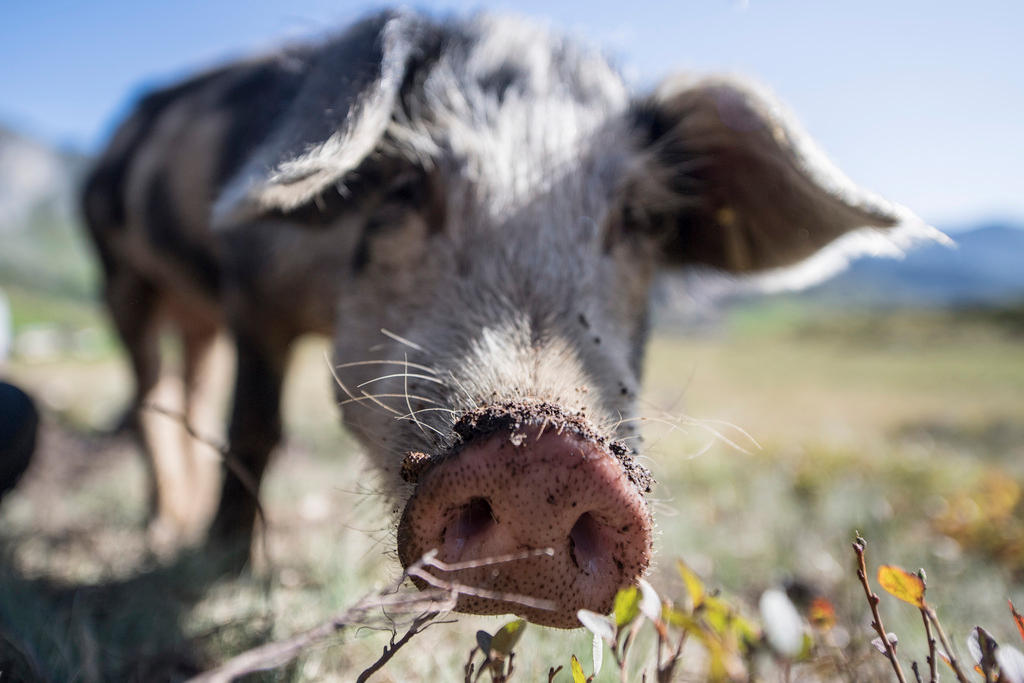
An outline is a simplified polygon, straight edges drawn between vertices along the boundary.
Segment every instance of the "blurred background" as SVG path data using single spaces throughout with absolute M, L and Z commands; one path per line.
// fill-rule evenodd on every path
M 1024 133 L 1023 4 L 1016 2 L 773 2 L 728 0 L 680 2 L 429 2 L 419 5 L 437 17 L 486 9 L 528 15 L 606 50 L 640 93 L 672 70 L 726 71 L 752 76 L 779 94 L 835 163 L 855 181 L 910 208 L 958 241 L 958 248 L 924 247 L 899 260 L 863 259 L 836 278 L 806 291 L 758 297 L 718 291 L 713 299 L 664 289 L 642 405 L 649 465 L 658 480 L 659 559 L 651 575 L 656 586 L 677 587 L 670 559 L 681 556 L 710 584 L 754 606 L 763 588 L 788 582 L 828 596 L 841 615 L 836 638 L 855 655 L 869 642 L 867 614 L 850 566 L 849 541 L 855 528 L 868 537 L 873 560 L 928 568 L 930 598 L 960 641 L 980 621 L 1000 639 L 1012 636 L 1004 599 L 1024 601 Z M 177 679 L 254 644 L 311 626 L 397 572 L 388 513 L 360 474 L 359 454 L 338 425 L 319 340 L 304 341 L 286 391 L 288 441 L 265 482 L 269 518 L 270 579 L 224 580 L 200 590 L 165 575 L 146 551 L 144 466 L 129 439 L 109 433 L 131 392 L 127 367 L 97 299 L 97 267 L 79 228 L 77 183 L 113 127 L 140 94 L 212 63 L 331 31 L 378 6 L 359 2 L 70 2 L 7 3 L 0 12 L 0 333 L 0 378 L 17 383 L 34 397 L 43 417 L 36 458 L 22 482 L 0 505 L 0 665 L 48 680 Z M 466 618 L 423 634 L 423 644 L 395 658 L 380 680 L 405 680 L 458 674 L 477 628 L 497 628 L 496 619 Z M 364 635 L 315 652 L 279 675 L 286 679 L 346 679 L 377 657 L 384 637 Z M 589 653 L 589 636 L 533 630 L 527 634 L 522 680 L 535 680 L 566 652 Z M 917 613 L 895 609 L 888 626 L 915 648 Z

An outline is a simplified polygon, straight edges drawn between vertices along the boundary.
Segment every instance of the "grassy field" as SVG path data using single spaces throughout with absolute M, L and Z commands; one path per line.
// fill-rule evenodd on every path
M 838 610 L 837 639 L 855 661 L 870 648 L 869 614 L 853 570 L 850 541 L 856 528 L 869 539 L 870 560 L 928 569 L 930 598 L 959 645 L 976 622 L 1008 642 L 1014 628 L 1004 612 L 1007 596 L 1024 604 L 1024 331 L 1020 311 L 882 314 L 810 311 L 790 303 L 736 309 L 718 330 L 695 337 L 661 331 L 650 348 L 644 399 L 646 462 L 656 477 L 657 558 L 650 581 L 666 595 L 682 594 L 672 559 L 679 557 L 753 616 L 761 591 L 790 581 L 828 597 Z M 166 567 L 147 554 L 144 538 L 144 468 L 130 441 L 103 435 L 127 396 L 128 376 L 94 309 L 83 303 L 52 301 L 10 290 L 16 320 L 23 330 L 50 316 L 65 320 L 67 345 L 17 358 L 7 373 L 37 396 L 48 412 L 39 457 L 23 484 L 0 505 L 0 651 L 14 666 L 50 680 L 177 680 L 264 640 L 281 638 L 315 625 L 398 575 L 389 509 L 377 498 L 361 457 L 337 423 L 319 341 L 303 343 L 285 394 L 289 439 L 265 480 L 269 564 L 253 577 L 221 580 L 207 575 L 202 557 L 186 556 Z M 508 619 L 459 617 L 458 622 L 433 626 L 403 648 L 375 680 L 459 680 L 477 628 L 493 631 Z M 363 629 L 346 633 L 267 679 L 348 681 L 378 657 L 390 633 Z M 590 634 L 529 627 L 518 649 L 516 681 L 546 680 L 547 669 L 577 655 L 589 670 Z M 883 598 L 888 628 L 900 634 L 902 652 L 924 651 L 918 613 Z M 598 680 L 616 679 L 609 666 Z

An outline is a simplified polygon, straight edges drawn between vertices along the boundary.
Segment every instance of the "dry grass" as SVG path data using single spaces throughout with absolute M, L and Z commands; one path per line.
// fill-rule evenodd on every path
M 754 605 L 761 589 L 794 579 L 831 597 L 854 650 L 870 641 L 866 608 L 850 569 L 849 542 L 855 527 L 872 539 L 872 557 L 910 567 L 928 566 L 931 599 L 959 643 L 974 622 L 994 623 L 1007 595 L 1024 604 L 1024 556 L 1012 553 L 1023 507 L 1003 521 L 984 518 L 983 498 L 991 481 L 1024 481 L 1024 345 L 1016 332 L 995 320 L 923 315 L 875 320 L 863 315 L 812 325 L 792 319 L 767 323 L 748 315 L 712 339 L 658 335 L 651 349 L 645 403 L 648 463 L 657 478 L 658 559 L 651 582 L 669 594 L 681 589 L 668 559 L 682 555 L 705 579 Z M 307 629 L 398 575 L 389 511 L 378 498 L 352 443 L 338 427 L 319 342 L 305 344 L 285 395 L 291 438 L 269 473 L 263 492 L 271 524 L 268 540 L 273 569 L 252 580 L 208 577 L 203 558 L 184 557 L 171 567 L 161 567 L 146 554 L 141 531 L 144 507 L 142 464 L 129 443 L 89 433 L 113 418 L 126 393 L 126 375 L 118 359 L 108 357 L 15 364 L 11 374 L 51 407 L 39 458 L 25 483 L 0 506 L 0 537 L 5 555 L 0 585 L 0 651 L 49 680 L 172 679 L 183 677 L 260 642 Z M 422 632 L 374 680 L 450 680 L 458 677 L 479 627 L 494 632 L 503 619 L 470 617 Z M 267 680 L 348 680 L 378 657 L 388 635 L 363 630 L 312 652 Z M 568 652 L 589 661 L 590 636 L 531 627 L 517 649 L 516 680 L 544 680 L 549 666 L 568 663 Z M 715 441 L 711 428 L 747 445 L 742 434 L 718 422 L 701 425 L 702 418 L 742 425 L 763 447 L 744 453 Z M 886 626 L 901 633 L 916 633 L 916 614 L 897 615 Z M 686 414 L 699 420 L 683 429 L 670 429 L 661 419 Z M 949 525 L 951 514 L 981 514 L 974 524 Z

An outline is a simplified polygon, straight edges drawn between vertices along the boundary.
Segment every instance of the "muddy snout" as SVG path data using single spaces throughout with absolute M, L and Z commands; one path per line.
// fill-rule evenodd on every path
M 398 528 L 398 552 L 404 567 L 436 548 L 439 561 L 452 564 L 519 554 L 522 559 L 443 572 L 434 568 L 430 572 L 445 580 L 473 587 L 479 595 L 461 595 L 457 611 L 481 614 L 514 613 L 538 624 L 566 628 L 577 627 L 576 611 L 581 608 L 607 613 L 618 589 L 631 584 L 645 572 L 651 557 L 651 518 L 643 493 L 649 486 L 649 475 L 612 447 L 575 423 L 508 416 L 507 423 L 475 435 L 464 433 L 465 445 L 419 474 L 417 486 L 405 508 Z M 550 609 L 523 604 L 523 596 Z

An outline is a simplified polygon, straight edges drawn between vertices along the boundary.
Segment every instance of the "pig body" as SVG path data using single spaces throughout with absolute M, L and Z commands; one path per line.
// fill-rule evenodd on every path
M 185 415 L 196 423 L 208 418 L 204 368 L 217 330 L 229 328 L 238 354 L 229 439 L 232 453 L 248 471 L 219 477 L 219 463 L 188 440 L 159 439 L 162 416 L 142 410 L 137 417 L 154 473 L 154 530 L 177 541 L 201 534 L 215 505 L 211 538 L 248 545 L 257 509 L 252 493 L 281 434 L 279 400 L 289 347 L 302 333 L 330 334 L 342 416 L 382 474 L 401 514 L 398 553 L 406 565 L 433 548 L 448 562 L 521 553 L 531 556 L 486 572 L 461 572 L 480 592 L 460 598 L 460 610 L 489 613 L 515 611 L 541 623 L 572 627 L 578 607 L 606 610 L 616 589 L 643 575 L 650 557 L 649 475 L 632 461 L 634 399 L 639 385 L 652 279 L 665 266 L 711 268 L 743 276 L 777 271 L 801 262 L 850 231 L 871 227 L 893 240 L 935 235 L 907 211 L 857 189 L 825 162 L 771 97 L 734 79 L 674 77 L 652 94 L 633 98 L 614 69 L 598 54 L 522 21 L 485 17 L 443 24 L 412 14 L 388 12 L 371 17 L 330 39 L 224 67 L 144 98 L 116 133 L 88 180 L 83 204 L 106 274 L 106 301 L 132 359 L 137 382 L 136 410 L 152 399 L 162 378 L 156 331 L 163 320 L 175 323 L 184 344 Z

